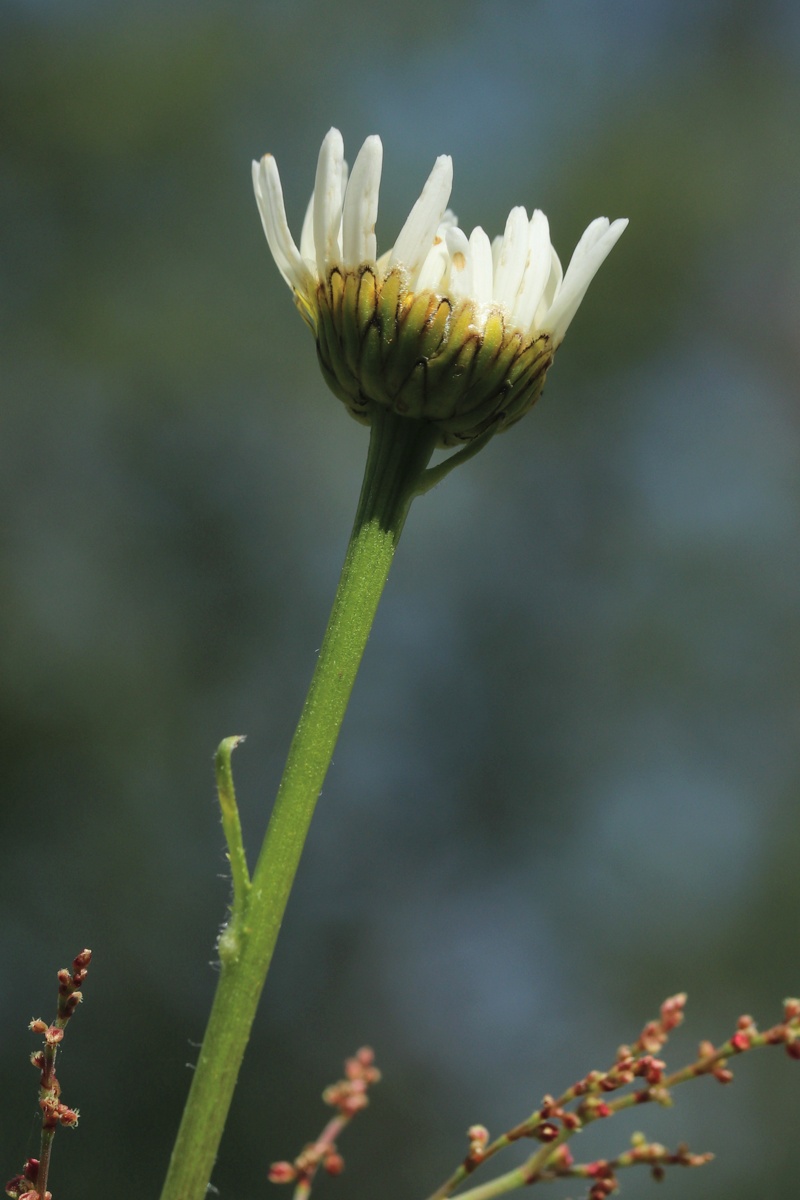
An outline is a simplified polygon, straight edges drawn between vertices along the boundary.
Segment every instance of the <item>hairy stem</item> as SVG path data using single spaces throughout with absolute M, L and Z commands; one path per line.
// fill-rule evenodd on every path
M 327 772 L 356 675 L 410 504 L 418 492 L 437 439 L 430 425 L 380 411 L 373 420 L 365 475 L 355 520 L 322 648 L 289 753 L 262 849 L 248 889 L 240 879 L 233 917 L 219 942 L 221 974 L 164 1187 L 161 1200 L 204 1200 L 245 1049 L 313 812 Z

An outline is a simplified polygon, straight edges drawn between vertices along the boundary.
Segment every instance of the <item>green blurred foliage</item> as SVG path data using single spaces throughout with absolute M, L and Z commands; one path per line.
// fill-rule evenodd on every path
M 493 2 L 367 5 L 363 0 L 119 5 L 10 1 L 0 11 L 0 311 L 3 329 L 2 554 L 3 925 L 2 1159 L 10 1176 L 36 1148 L 35 1081 L 24 1022 L 54 1007 L 54 972 L 85 944 L 96 952 L 85 1005 L 70 1030 L 61 1072 L 67 1101 L 82 1108 L 80 1131 L 57 1137 L 54 1194 L 153 1194 L 162 1178 L 214 984 L 213 941 L 228 893 L 210 756 L 223 735 L 248 733 L 235 765 L 247 841 L 255 853 L 321 634 L 356 498 L 367 436 L 323 390 L 311 343 L 265 248 L 248 180 L 251 157 L 275 151 L 296 229 L 311 187 L 317 146 L 330 123 L 342 127 L 351 160 L 366 133 L 380 132 L 387 152 L 378 240 L 389 245 L 438 152 L 455 155 L 454 211 L 496 233 L 513 203 L 544 207 L 563 258 L 594 215 L 629 215 L 632 225 L 588 293 L 537 410 L 413 510 L 311 836 L 214 1180 L 223 1196 L 264 1190 L 268 1161 L 293 1154 L 324 1119 L 317 1095 L 358 1043 L 373 1042 L 386 1075 L 371 1109 L 346 1136 L 347 1177 L 320 1194 L 424 1196 L 464 1154 L 463 1130 L 479 1119 L 496 1132 L 615 1051 L 671 991 L 689 990 L 689 1029 L 674 1053 L 688 1056 L 700 1035 L 720 1040 L 743 1009 L 771 1023 L 785 994 L 798 993 L 798 695 L 800 691 L 798 417 L 800 20 L 789 0 Z M 672 1193 L 728 1200 L 794 1190 L 800 1076 L 777 1051 L 741 1064 L 734 1089 L 687 1087 L 673 1112 L 635 1117 L 654 1138 L 719 1152 L 713 1167 L 667 1180 Z M 593 1130 L 580 1153 L 614 1153 L 634 1126 Z M 629 1175 L 625 1195 L 651 1195 L 650 1180 Z

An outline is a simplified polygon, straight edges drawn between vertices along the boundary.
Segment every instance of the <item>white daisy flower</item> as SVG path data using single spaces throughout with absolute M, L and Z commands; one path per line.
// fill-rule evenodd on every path
M 383 148 L 378 136 L 367 137 L 348 178 L 341 134 L 332 128 L 321 145 L 314 189 L 297 246 L 288 227 L 278 167 L 271 154 L 252 164 L 254 189 L 269 248 L 303 316 L 315 334 L 320 365 L 331 388 L 359 420 L 369 424 L 375 404 L 435 425 L 441 446 L 466 442 L 521 418 L 542 392 L 545 374 L 595 274 L 626 227 L 627 220 L 595 219 L 583 233 L 565 273 L 550 240 L 548 220 L 540 210 L 511 209 L 503 235 L 491 241 L 479 225 L 467 236 L 448 207 L 454 174 L 450 156 L 439 156 L 393 247 L 378 257 L 375 231 Z

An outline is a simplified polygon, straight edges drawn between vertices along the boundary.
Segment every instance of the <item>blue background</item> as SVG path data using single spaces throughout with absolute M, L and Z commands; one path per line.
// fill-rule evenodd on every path
M 437 153 L 454 155 L 453 207 L 464 225 L 500 232 L 512 204 L 543 207 L 563 260 L 592 217 L 630 216 L 630 227 L 589 291 L 535 411 L 413 508 L 314 824 L 214 1177 L 221 1196 L 265 1195 L 268 1162 L 293 1155 L 325 1119 L 318 1093 L 357 1044 L 373 1043 L 386 1079 L 344 1142 L 347 1178 L 319 1184 L 321 1196 L 425 1197 L 462 1158 L 469 1123 L 500 1132 L 632 1038 L 666 995 L 687 989 L 690 1014 L 669 1061 L 689 1060 L 700 1036 L 722 1041 L 742 1010 L 771 1025 L 784 995 L 799 993 L 800 429 L 797 382 L 800 348 L 800 9 L 789 0 L 441 2 L 41 3 L 8 1 L 0 11 L 0 316 L 3 332 L 0 734 L 3 738 L 0 1158 L 9 1177 L 38 1146 L 29 1018 L 54 1011 L 54 971 L 87 944 L 97 958 L 61 1063 L 65 1099 L 83 1110 L 79 1132 L 58 1134 L 52 1182 L 56 1197 L 157 1194 L 214 987 L 213 943 L 229 892 L 210 759 L 223 735 L 249 734 L 234 763 L 248 846 L 254 855 L 318 647 L 357 496 L 367 437 L 323 387 L 312 344 L 265 247 L 249 182 L 249 161 L 270 149 L 280 165 L 291 223 L 298 233 L 321 139 L 331 123 L 342 129 L 351 163 L 364 136 L 378 131 L 386 147 L 378 248 L 390 246 Z M 704 1171 L 671 1174 L 662 1194 L 718 1200 L 793 1193 L 800 1168 L 798 1067 L 773 1050 L 742 1060 L 731 1089 L 705 1080 L 677 1092 L 675 1110 L 646 1110 L 589 1131 L 574 1148 L 581 1158 L 617 1152 L 634 1130 L 719 1155 Z M 626 1197 L 652 1194 L 646 1172 L 622 1178 Z

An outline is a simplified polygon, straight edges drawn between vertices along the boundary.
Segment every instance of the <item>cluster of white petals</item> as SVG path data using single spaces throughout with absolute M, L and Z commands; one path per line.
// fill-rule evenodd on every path
M 598 269 L 626 227 L 628 220 L 597 218 L 584 230 L 565 273 L 552 245 L 547 217 L 537 209 L 529 219 L 524 207 L 515 207 L 509 214 L 503 235 L 491 240 L 479 225 L 467 236 L 448 207 L 454 174 L 450 156 L 439 156 L 392 249 L 378 257 L 375 232 L 382 165 L 382 143 L 377 135 L 366 138 L 349 176 L 340 132 L 332 128 L 324 139 L 319 156 L 314 191 L 306 213 L 298 249 L 289 229 L 277 165 L 271 154 L 252 164 L 254 189 L 269 248 L 286 282 L 311 310 L 316 289 L 334 267 L 352 270 L 364 263 L 375 263 L 381 273 L 400 267 L 409 292 L 431 291 L 455 301 L 471 299 L 480 315 L 500 308 L 511 326 L 526 335 L 549 335 L 554 347 L 560 343 Z

